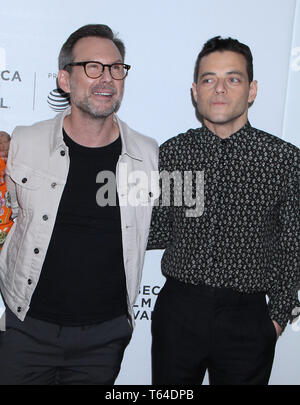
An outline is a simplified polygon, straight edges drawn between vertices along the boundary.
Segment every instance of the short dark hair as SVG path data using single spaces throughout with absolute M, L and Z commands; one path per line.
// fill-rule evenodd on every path
M 122 40 L 118 39 L 109 26 L 101 24 L 89 24 L 82 27 L 72 33 L 63 45 L 60 51 L 59 57 L 58 59 L 59 69 L 63 69 L 66 65 L 73 62 L 74 60 L 72 52 L 75 45 L 81 38 L 90 37 L 96 37 L 109 39 L 115 44 L 119 51 L 121 55 L 123 62 L 125 58 L 125 46 Z
M 197 58 L 194 71 L 194 82 L 197 83 L 198 79 L 200 62 L 203 57 L 217 51 L 221 52 L 226 51 L 230 51 L 235 52 L 241 54 L 245 57 L 246 61 L 246 68 L 247 70 L 249 83 L 253 82 L 253 57 L 250 48 L 246 45 L 242 43 L 235 39 L 229 37 L 227 38 L 222 38 L 219 36 L 215 36 L 217 37 L 212 38 L 205 43 Z

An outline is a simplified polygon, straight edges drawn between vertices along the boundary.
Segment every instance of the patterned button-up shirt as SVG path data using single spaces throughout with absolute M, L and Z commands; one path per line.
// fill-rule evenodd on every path
M 180 281 L 197 285 L 203 283 L 211 286 L 228 288 L 245 293 L 263 292 L 268 296 L 270 316 L 284 328 L 300 308 L 298 293 L 300 286 L 300 149 L 276 137 L 254 128 L 249 123 L 229 137 L 223 140 L 206 128 L 192 129 L 165 142 L 160 148 L 160 172 L 181 173 L 183 183 L 172 181 L 170 205 L 163 201 L 163 192 L 158 206 L 154 207 L 148 245 L 148 249 L 165 249 L 162 260 L 162 271 L 165 276 L 170 276 Z M 201 196 L 194 216 L 186 213 L 191 211 L 190 201 L 193 196 L 197 205 L 197 194 Z M 185 181 L 189 176 L 184 177 L 186 172 L 194 172 L 192 196 L 187 191 L 192 187 Z M 183 205 L 177 195 L 181 189 Z

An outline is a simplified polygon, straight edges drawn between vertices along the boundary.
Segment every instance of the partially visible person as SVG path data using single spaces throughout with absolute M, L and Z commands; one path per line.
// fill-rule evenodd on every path
M 10 136 L 7 132 L 3 131 L 0 131 L 0 156 L 6 163 L 7 159 L 8 153 L 10 141 Z
M 154 208 L 148 244 L 148 249 L 165 249 L 162 261 L 162 270 L 167 280 L 157 299 L 152 319 L 152 362 L 153 384 L 201 384 L 207 369 L 211 385 L 252 384 L 259 385 L 268 383 L 272 367 L 276 341 L 288 323 L 294 316 L 294 309 L 300 306 L 298 296 L 300 269 L 300 150 L 283 140 L 251 126 L 248 120 L 248 107 L 254 102 L 257 92 L 257 83 L 253 78 L 252 54 L 248 46 L 230 38 L 215 37 L 209 40 L 198 55 L 194 72 L 193 95 L 198 113 L 203 121 L 202 128 L 192 129 L 165 142 L 160 148 L 159 166 L 161 172 L 180 172 L 183 178 L 185 171 L 204 172 L 204 209 L 198 217 L 187 215 L 187 207 L 161 204 Z M 173 194 L 182 192 L 184 202 L 185 194 L 173 184 Z M 193 194 L 196 198 L 199 191 L 193 185 Z M 266 304 L 266 294 L 270 300 Z
M 11 208 L 10 197 L 6 187 L 5 176 L 6 164 L 8 153 L 9 146 L 10 142 L 10 137 L 8 133 L 4 131 L 0 131 L 0 251 L 6 239 L 8 233 L 13 225 L 13 221 L 11 217 L 12 213 Z

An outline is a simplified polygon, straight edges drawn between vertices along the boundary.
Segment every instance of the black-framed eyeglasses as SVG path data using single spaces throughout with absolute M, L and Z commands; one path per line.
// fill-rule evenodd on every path
M 131 66 L 127 64 L 116 62 L 118 63 L 107 64 L 103 64 L 97 61 L 86 61 L 84 62 L 76 62 L 70 63 L 64 66 L 64 71 L 69 66 L 83 66 L 85 72 L 88 77 L 94 79 L 99 78 L 103 74 L 105 67 L 108 67 L 111 77 L 116 80 L 122 80 L 126 77 Z

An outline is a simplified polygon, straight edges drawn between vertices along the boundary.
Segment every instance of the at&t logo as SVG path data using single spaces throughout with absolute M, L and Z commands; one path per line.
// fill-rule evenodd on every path
M 48 96 L 47 102 L 51 109 L 57 112 L 60 112 L 66 109 L 69 105 L 69 95 L 63 92 L 59 89 L 53 89 Z

